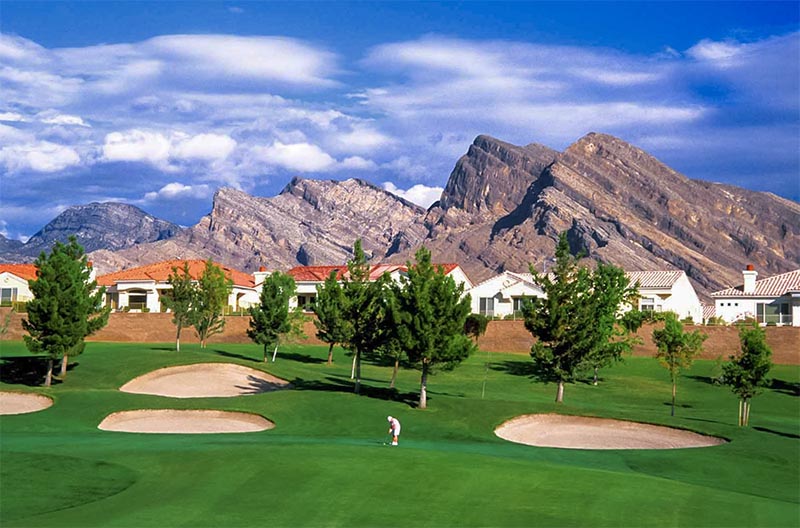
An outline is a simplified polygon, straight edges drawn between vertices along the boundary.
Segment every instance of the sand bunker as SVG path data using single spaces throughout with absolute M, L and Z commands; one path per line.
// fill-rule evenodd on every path
M 288 382 L 255 369 L 228 363 L 201 363 L 160 369 L 136 378 L 119 388 L 123 392 L 164 396 L 178 398 L 219 397 L 231 397 L 255 394 L 287 388 Z
M 42 395 L 30 393 L 8 392 L 0 392 L 0 415 L 9 415 L 30 413 L 39 411 L 50 407 L 53 403 L 52 399 Z
M 262 431 L 274 428 L 274 423 L 258 415 L 240 412 L 233 412 L 213 410 L 136 410 L 116 412 L 106 417 L 98 426 L 100 430 L 123 432 L 185 434 L 233 433 Z
M 727 442 L 722 439 L 673 428 L 618 420 L 551 414 L 534 414 L 517 417 L 504 423 L 494 431 L 498 437 L 517 443 L 542 447 L 553 447 L 575 449 L 667 449 L 714 446 Z

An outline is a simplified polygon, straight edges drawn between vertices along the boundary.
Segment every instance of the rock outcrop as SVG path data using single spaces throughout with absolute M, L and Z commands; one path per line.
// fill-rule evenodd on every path
M 9 262 L 32 261 L 43 251 L 48 251 L 56 241 L 66 242 L 69 236 L 74 235 L 87 252 L 103 249 L 110 251 L 115 251 L 146 243 L 170 238 L 180 233 L 181 228 L 175 224 L 155 217 L 132 205 L 121 203 L 106 202 L 74 206 L 65 210 L 22 245 L 11 248 L 8 252 L 0 245 L 0 259 Z

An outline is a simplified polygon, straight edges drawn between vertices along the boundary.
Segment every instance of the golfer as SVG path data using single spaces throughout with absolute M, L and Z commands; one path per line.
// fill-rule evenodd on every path
M 391 416 L 388 416 L 387 419 L 389 423 L 390 427 L 388 432 L 392 435 L 393 439 L 391 445 L 396 446 L 398 445 L 398 438 L 400 434 L 401 429 L 401 425 L 399 421 L 395 418 Z

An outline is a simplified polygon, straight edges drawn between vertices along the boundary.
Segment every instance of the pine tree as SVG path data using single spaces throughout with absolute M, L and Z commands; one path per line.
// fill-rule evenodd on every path
M 771 359 L 771 349 L 767 344 L 764 330 L 755 323 L 751 325 L 743 325 L 739 330 L 739 335 L 741 350 L 738 356 L 730 355 L 730 363 L 723 365 L 723 383 L 729 386 L 734 393 L 739 397 L 739 413 L 738 426 L 749 426 L 750 406 L 750 400 L 761 392 L 762 388 L 768 385 L 769 381 L 767 375 L 772 366 Z
M 23 329 L 29 333 L 24 338 L 27 347 L 32 353 L 48 355 L 48 366 L 45 385 L 50 386 L 52 380 L 53 364 L 56 359 L 62 358 L 62 377 L 66 375 L 66 366 L 70 357 L 81 353 L 85 346 L 84 339 L 107 325 L 110 307 L 102 308 L 104 289 L 98 289 L 96 281 L 90 280 L 91 274 L 85 254 L 75 237 L 70 236 L 67 244 L 56 242 L 49 254 L 41 253 L 35 263 L 37 267 L 37 278 L 29 281 L 29 287 L 34 297 L 27 305 L 27 319 L 23 321 Z
M 663 329 L 654 329 L 652 338 L 657 347 L 656 357 L 663 366 L 669 371 L 672 384 L 672 397 L 671 416 L 675 415 L 676 390 L 677 380 L 681 370 L 690 367 L 695 357 L 702 349 L 702 344 L 708 336 L 697 330 L 692 332 L 685 332 L 676 314 L 668 312 L 665 316 Z
M 164 306 L 170 310 L 173 315 L 172 322 L 176 327 L 176 351 L 180 352 L 180 337 L 182 329 L 193 324 L 193 318 L 195 314 L 194 309 L 197 302 L 198 288 L 191 276 L 188 262 L 184 262 L 184 267 L 179 271 L 177 267 L 173 267 L 168 280 L 171 290 L 161 299 Z
M 267 362 L 268 348 L 275 346 L 272 359 L 274 362 L 280 341 L 286 336 L 297 335 L 302 335 L 302 329 L 303 315 L 300 307 L 290 308 L 289 301 L 295 295 L 296 287 L 294 279 L 289 275 L 276 271 L 268 276 L 263 282 L 258 305 L 249 307 L 251 319 L 249 328 L 247 332 L 248 337 L 256 343 L 263 345 L 263 360 Z
M 232 281 L 225 277 L 224 271 L 210 260 L 205 263 L 204 271 L 197 283 L 197 293 L 192 319 L 192 323 L 200 340 L 201 348 L 206 348 L 208 338 L 223 332 L 225 323 L 224 312 L 232 287 Z
M 396 329 L 399 342 L 411 363 L 421 370 L 419 409 L 427 408 L 427 388 L 428 376 L 437 369 L 449 370 L 454 368 L 474 351 L 475 345 L 464 333 L 465 320 L 470 312 L 470 298 L 463 295 L 463 285 L 457 285 L 452 277 L 446 276 L 442 267 L 436 268 L 432 265 L 430 251 L 423 246 L 416 252 L 416 264 L 408 263 L 407 276 L 401 279 L 400 283 L 392 285 L 393 296 L 396 301 Z
M 558 383 L 556 402 L 563 402 L 564 383 L 575 379 L 578 373 L 589 368 L 598 368 L 620 358 L 622 353 L 632 346 L 632 339 L 621 323 L 620 304 L 633 294 L 622 269 L 601 263 L 595 272 L 578 265 L 578 257 L 571 254 L 566 234 L 561 232 L 555 254 L 555 264 L 549 275 L 540 275 L 532 265 L 530 271 L 545 293 L 545 298 L 534 297 L 524 304 L 522 311 L 526 327 L 537 340 L 531 348 L 531 356 L 543 378 Z
M 333 270 L 322 285 L 317 285 L 317 294 L 313 309 L 317 317 L 313 322 L 317 330 L 316 336 L 322 341 L 329 344 L 327 364 L 331 365 L 333 361 L 333 345 L 344 343 L 352 331 L 352 325 L 343 316 L 346 307 L 347 299 L 344 294 L 344 290 L 339 282 L 338 271 Z
M 343 311 L 343 318 L 352 326 L 342 345 L 353 354 L 353 375 L 355 379 L 354 392 L 359 395 L 361 383 L 361 360 L 364 353 L 378 348 L 382 343 L 382 335 L 375 330 L 385 326 L 386 309 L 384 301 L 384 291 L 388 282 L 387 275 L 383 276 L 374 281 L 370 282 L 370 269 L 360 239 L 354 243 L 353 257 L 347 264 L 348 272 L 343 280 L 342 287 L 346 300 Z

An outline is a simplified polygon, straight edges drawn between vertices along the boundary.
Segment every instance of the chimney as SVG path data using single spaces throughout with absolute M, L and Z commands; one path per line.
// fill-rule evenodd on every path
M 265 266 L 260 266 L 258 271 L 254 273 L 254 282 L 256 287 L 259 287 L 270 274 L 270 272 L 267 272 Z
M 754 293 L 755 289 L 755 285 L 758 273 L 751 264 L 748 264 L 743 272 L 743 293 L 748 294 Z
M 96 271 L 93 267 L 93 262 L 91 261 L 87 261 L 87 266 L 89 270 L 89 282 L 97 280 L 96 279 Z

